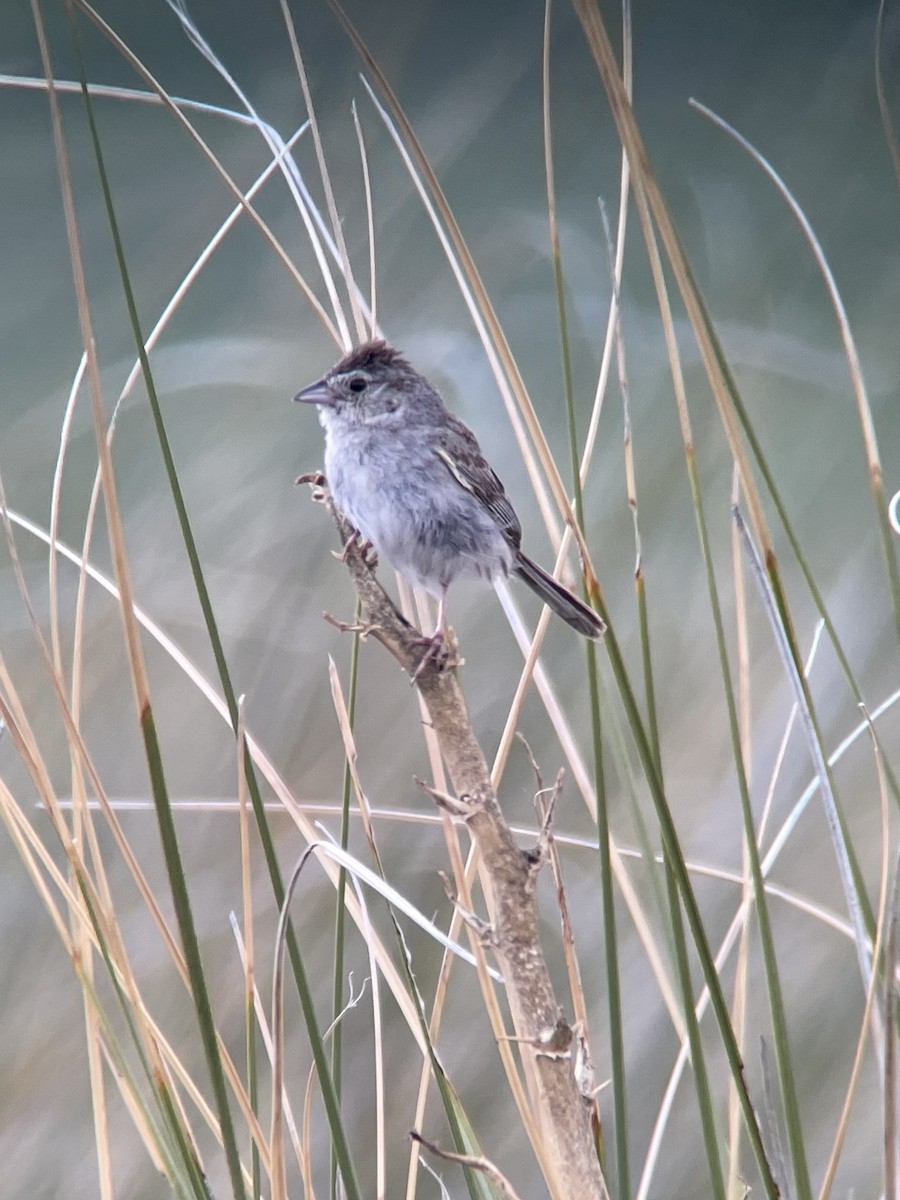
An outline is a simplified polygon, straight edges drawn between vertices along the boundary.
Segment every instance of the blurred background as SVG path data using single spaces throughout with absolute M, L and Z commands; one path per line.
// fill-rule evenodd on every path
M 899 195 L 879 119 L 874 79 L 875 3 L 726 4 L 697 1 L 637 8 L 634 18 L 635 109 L 657 176 L 775 477 L 870 707 L 898 686 L 897 652 L 850 379 L 828 297 L 803 237 L 772 185 L 738 148 L 687 104 L 694 96 L 734 124 L 784 176 L 823 243 L 857 338 L 891 493 L 898 487 Z M 150 359 L 236 689 L 246 695 L 246 722 L 302 802 L 337 803 L 344 764 L 327 682 L 328 654 L 346 682 L 351 641 L 321 620 L 323 609 L 349 621 L 354 601 L 326 514 L 292 480 L 322 464 L 321 432 L 313 414 L 289 401 L 340 354 L 260 232 L 242 217 L 197 280 Z M 542 3 L 347 2 L 348 11 L 404 106 L 467 239 L 559 464 L 568 464 L 557 314 L 547 224 L 541 110 Z M 741 868 L 740 819 L 710 612 L 661 331 L 637 221 L 632 211 L 622 292 L 624 338 L 667 785 L 688 856 L 727 869 Z M 324 2 L 292 5 L 348 248 L 364 291 L 368 285 L 364 191 L 350 104 L 356 103 L 368 150 L 375 209 L 379 322 L 475 431 L 520 512 L 528 553 L 550 566 L 553 553 L 483 350 L 415 190 L 359 78 L 359 59 Z M 46 529 L 62 420 L 81 348 L 46 93 L 26 83 L 42 73 L 30 6 L 15 1 L 0 12 L 0 238 L 0 468 L 8 507 Z M 0 835 L 0 1196 L 97 1195 L 81 996 L 69 963 L 10 842 Z M 141 320 L 147 332 L 235 200 L 171 114 L 159 106 L 99 97 L 95 110 Z M 556 181 L 580 434 L 590 414 L 611 294 L 599 200 L 616 220 L 621 162 L 617 135 L 575 14 L 562 2 L 553 9 L 551 92 Z M 862 1006 L 851 943 L 813 918 L 776 906 L 776 931 L 790 968 L 785 981 L 815 1182 L 833 1135 Z M 142 385 L 120 410 L 113 454 L 137 601 L 212 679 L 213 668 Z M 115 603 L 97 587 L 87 589 L 83 732 L 111 797 L 145 801 L 148 787 Z M 242 991 L 227 913 L 241 906 L 235 814 L 186 810 L 178 821 L 218 1017 L 240 1048 Z M 278 5 L 208 0 L 190 6 L 192 19 L 262 116 L 287 140 L 306 115 Z M 361 776 L 373 805 L 431 811 L 410 777 L 428 773 L 413 692 L 375 644 L 362 646 L 358 732 Z M 80 97 L 61 97 L 108 413 L 136 357 Z M 176 800 L 234 800 L 234 738 L 165 653 L 146 643 L 169 786 Z M 635 547 L 624 484 L 622 398 L 611 383 L 586 496 L 588 543 L 629 664 L 639 670 L 633 583 Z M 522 658 L 492 593 L 460 584 L 450 598 L 471 714 L 489 756 L 499 740 Z M 632 1157 L 639 1166 L 675 1051 L 674 1037 L 629 924 L 622 926 Z M 235 96 L 193 46 L 169 5 L 98 3 L 97 10 L 171 95 L 234 108 Z M 0 556 L 0 644 L 61 797 L 68 796 L 69 758 L 54 700 L 5 551 Z M 491 1125 L 500 1072 L 484 1080 L 484 1020 L 458 995 L 445 1019 L 450 1071 L 489 1146 L 525 1198 L 544 1194 L 515 1161 L 521 1132 Z M 724 595 L 730 606 L 730 460 L 690 332 L 679 325 L 705 501 Z M 755 596 L 751 598 L 754 801 L 761 801 L 792 701 Z M 125 924 L 147 991 L 175 1043 L 194 1038 L 193 1012 L 109 844 Z M 383 827 L 382 851 L 393 884 L 447 920 L 440 833 L 394 822 Z M 593 853 L 584 849 L 566 859 L 571 898 L 592 896 L 579 928 L 599 1076 L 606 1078 L 604 986 Z M 775 874 L 819 904 L 843 910 L 824 821 L 814 805 L 800 824 Z M 836 773 L 868 880 L 877 879 L 880 819 L 871 750 L 862 739 Z M 60 538 L 79 548 L 97 459 L 88 394 L 76 406 L 62 489 Z M 239 186 L 248 187 L 270 159 L 259 132 L 212 112 L 191 118 Z M 705 1181 L 690 1080 L 663 1152 L 667 1196 L 697 1196 Z M 545 664 L 587 753 L 583 645 L 559 622 L 548 631 Z M 255 203 L 321 297 L 325 293 L 293 200 L 276 174 Z M 331 889 L 311 872 L 298 905 L 298 927 L 328 1004 Z M 827 746 L 832 749 L 859 721 L 832 654 L 823 650 L 812 681 Z M 166 1196 L 120 1106 L 114 1101 L 115 1161 L 123 1196 Z M 879 1177 L 879 1128 L 858 1119 L 838 1182 L 838 1194 L 872 1194 Z M 146 87 L 117 50 L 84 18 L 77 22 L 92 83 Z M 393 1195 L 400 1195 L 416 1082 L 392 1076 Z M 16 544 L 39 620 L 48 620 L 47 547 L 19 529 Z M 524 753 L 513 752 L 500 797 L 512 821 L 532 821 L 532 776 Z M 528 701 L 520 725 L 549 779 L 563 759 L 539 703 Z M 56 77 L 77 80 L 77 61 L 61 3 L 43 4 Z M 807 751 L 797 739 L 780 774 L 775 810 L 784 817 L 812 775 Z M 150 878 L 165 886 L 153 813 L 122 815 Z M 715 943 L 738 903 L 735 886 L 706 881 L 699 889 Z M 800 645 L 811 644 L 815 612 L 778 534 Z M 886 14 L 884 78 L 896 117 L 900 18 Z M 0 742 L 0 776 L 18 798 L 32 787 L 9 739 Z M 360 1146 L 371 1133 L 371 1095 L 363 1081 L 346 1099 Z M 60 566 L 63 643 L 71 653 L 77 570 Z M 559 831 L 589 836 L 592 824 L 571 786 L 559 811 Z M 262 962 L 277 918 L 261 866 L 258 893 Z M 632 819 L 612 777 L 611 820 L 618 841 L 633 844 Z M 304 136 L 295 157 L 315 199 L 322 200 L 312 142 Z M 302 850 L 288 817 L 273 818 L 286 871 Z M 365 1017 L 347 1022 L 348 1062 L 369 1043 Z M 440 958 L 425 944 L 415 968 L 427 994 Z M 880 725 L 886 751 L 897 750 L 900 723 L 890 711 Z M 89 551 L 97 567 L 110 569 L 102 520 Z M 750 1028 L 769 1037 L 763 996 Z M 620 12 L 602 4 L 611 32 L 620 39 Z M 294 1013 L 295 1053 L 303 1063 L 303 1031 Z M 871 1063 L 862 1094 L 878 1095 Z M 756 1040 L 747 1072 L 758 1083 Z M 537 605 L 517 596 L 530 622 Z

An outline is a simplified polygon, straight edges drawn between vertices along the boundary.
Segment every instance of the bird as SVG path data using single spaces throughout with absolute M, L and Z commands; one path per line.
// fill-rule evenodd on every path
M 606 629 L 598 614 L 523 552 L 521 524 L 501 482 L 485 458 L 473 432 L 446 407 L 437 389 L 395 348 L 382 339 L 372 339 L 352 349 L 321 378 L 295 394 L 295 401 L 315 405 L 325 434 L 325 476 L 333 502 L 371 547 L 408 581 L 438 599 L 438 612 L 435 633 L 421 641 L 428 648 L 421 664 L 440 656 L 447 637 L 447 591 L 456 579 L 475 576 L 490 579 L 512 575 L 525 582 L 564 622 L 589 639 L 598 639 Z

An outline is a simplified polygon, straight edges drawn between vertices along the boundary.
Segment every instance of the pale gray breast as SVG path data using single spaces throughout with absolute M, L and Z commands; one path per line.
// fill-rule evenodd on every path
M 456 481 L 424 438 L 406 429 L 385 440 L 383 429 L 374 435 L 370 428 L 331 427 L 327 431 L 325 471 L 335 503 L 388 563 L 415 584 L 437 595 L 457 576 L 507 574 L 513 553 L 488 511 Z

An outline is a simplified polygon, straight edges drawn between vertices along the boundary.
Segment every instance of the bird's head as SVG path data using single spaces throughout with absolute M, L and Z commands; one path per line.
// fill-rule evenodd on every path
M 411 409 L 423 400 L 423 387 L 434 394 L 430 387 L 399 352 L 382 340 L 373 340 L 358 346 L 344 357 L 319 380 L 303 389 L 294 397 L 295 401 L 319 405 L 321 418 L 326 427 L 334 422 L 358 424 L 389 424 L 399 416 L 408 416 Z

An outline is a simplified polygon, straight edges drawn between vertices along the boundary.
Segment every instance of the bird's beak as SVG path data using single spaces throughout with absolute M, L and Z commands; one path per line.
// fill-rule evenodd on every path
M 333 406 L 333 402 L 327 381 L 323 378 L 307 386 L 297 393 L 293 399 L 297 402 Z

